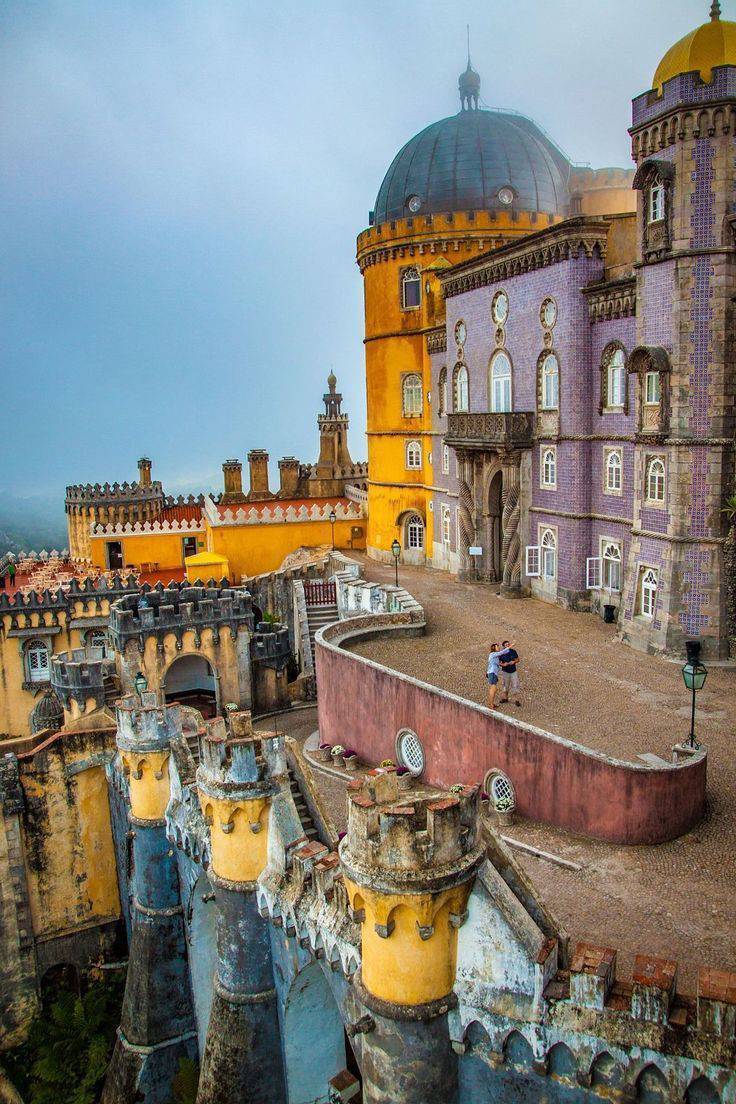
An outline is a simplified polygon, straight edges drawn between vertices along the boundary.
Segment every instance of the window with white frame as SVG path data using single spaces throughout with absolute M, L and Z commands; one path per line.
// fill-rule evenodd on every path
M 648 460 L 646 470 L 646 499 L 650 502 L 663 503 L 665 500 L 665 464 L 663 459 L 659 457 L 655 457 Z
M 639 600 L 639 611 L 642 617 L 650 619 L 653 618 L 656 606 L 656 598 L 658 586 L 658 573 L 655 569 L 649 568 L 644 568 L 641 573 Z
M 439 399 L 439 414 L 444 416 L 447 412 L 447 370 L 445 366 L 440 370 L 438 383 Z
M 34 683 L 47 682 L 50 678 L 50 656 L 47 644 L 42 639 L 33 639 L 26 644 L 25 651 L 26 672 L 28 681 Z
M 649 191 L 648 222 L 653 223 L 663 220 L 665 216 L 665 191 L 664 186 L 660 181 L 652 184 Z
M 85 645 L 89 648 L 101 649 L 104 658 L 109 656 L 109 644 L 107 632 L 104 628 L 96 628 L 88 631 L 85 636 Z
M 397 759 L 402 766 L 408 769 L 411 774 L 416 777 L 421 775 L 425 766 L 425 760 L 424 751 L 420 739 L 412 730 L 404 729 L 397 734 L 396 747 Z
M 554 410 L 559 408 L 559 364 L 557 358 L 554 354 L 548 354 L 543 360 L 541 372 L 541 390 L 542 410 Z
M 451 526 L 450 507 L 447 505 L 441 505 L 441 527 L 442 543 L 446 551 L 450 551 L 451 539 Z
M 528 545 L 525 550 L 525 574 L 530 577 L 540 577 L 541 573 L 540 558 L 540 545 Z
M 450 451 L 449 446 L 445 444 L 442 450 L 442 470 L 443 474 L 449 475 L 450 471 Z
M 422 413 L 423 399 L 423 390 L 421 377 L 416 374 L 411 374 L 404 377 L 402 384 L 402 398 L 403 414 L 406 416 L 420 415 Z
M 659 405 L 661 398 L 661 388 L 660 375 L 658 371 L 648 371 L 645 375 L 645 404 L 651 406 Z
M 540 462 L 541 487 L 555 489 L 557 485 L 556 470 L 556 447 L 544 446 L 541 450 L 541 464 Z
M 601 544 L 602 584 L 603 588 L 612 592 L 620 592 L 621 588 L 622 560 L 622 545 L 618 542 L 610 541 L 603 538 Z
M 420 550 L 424 548 L 424 537 L 425 527 L 422 518 L 418 515 L 410 515 L 406 522 L 405 529 L 406 540 L 405 547 L 411 550 Z
M 625 362 L 625 355 L 623 349 L 618 346 L 611 355 L 608 362 L 607 397 L 607 407 L 623 407 L 625 402 L 626 375 Z
M 605 493 L 614 494 L 620 494 L 622 487 L 622 451 L 619 449 L 610 449 L 605 453 L 604 476 L 604 489 Z
M 490 395 L 492 412 L 510 412 L 512 408 L 512 373 L 511 362 L 506 352 L 500 349 L 494 356 L 491 363 L 490 376 Z
M 541 571 L 542 577 L 547 580 L 551 580 L 556 578 L 557 561 L 557 539 L 555 531 L 551 529 L 544 529 L 541 534 L 540 545 L 541 557 L 540 555 Z
M 409 470 L 418 470 L 422 468 L 422 454 L 420 441 L 412 440 L 406 443 L 406 468 Z
M 412 267 L 404 270 L 401 276 L 401 303 L 402 309 L 411 309 L 419 307 L 421 295 L 421 279 L 418 270 Z
M 469 380 L 468 371 L 465 365 L 457 365 L 454 374 L 453 403 L 455 412 L 468 412 L 469 408 Z

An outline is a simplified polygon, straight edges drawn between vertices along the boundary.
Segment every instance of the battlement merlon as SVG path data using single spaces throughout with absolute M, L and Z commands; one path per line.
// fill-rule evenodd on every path
M 179 642 L 185 632 L 192 631 L 197 639 L 205 629 L 212 629 L 214 642 L 218 643 L 221 630 L 229 627 L 234 640 L 241 629 L 253 632 L 254 622 L 251 594 L 246 590 L 228 587 L 180 586 L 175 585 L 164 588 L 154 588 L 143 595 L 129 595 L 112 604 L 110 610 L 109 633 L 115 649 L 122 654 L 130 640 L 137 639 L 140 649 L 146 637 L 155 636 L 161 643 L 166 635 L 174 634 Z
M 723 101 L 731 103 L 736 99 L 736 67 L 726 65 L 713 68 L 711 82 L 705 85 L 696 72 L 680 73 L 664 83 L 662 93 L 659 97 L 655 90 L 649 90 L 634 98 L 632 105 L 632 126 L 629 133 L 681 106 L 699 107 Z M 688 125 L 697 126 L 697 115 Z
M 163 489 L 160 481 L 152 481 L 148 486 L 136 481 L 132 482 L 77 485 L 66 486 L 65 506 L 68 513 L 71 508 L 113 505 L 125 505 L 151 501 L 160 501 L 163 505 L 164 499 Z
M 462 792 L 427 798 L 399 801 L 394 774 L 369 776 L 367 783 L 353 783 L 348 794 L 348 829 L 339 851 L 347 875 L 353 882 L 391 893 L 437 893 L 472 877 L 480 863 L 483 852 L 479 830 L 479 791 L 477 787 L 465 787 Z
M 202 760 L 196 774 L 199 793 L 218 801 L 235 802 L 269 798 L 279 790 L 286 780 L 287 768 L 283 736 L 272 732 L 253 732 L 250 711 L 237 711 L 228 716 L 229 733 L 224 719 L 218 717 L 207 723 L 207 732 L 201 743 Z
M 178 705 L 162 705 L 158 694 L 154 691 L 145 691 L 141 695 L 135 694 L 126 695 L 116 702 L 117 742 L 119 750 L 144 754 L 148 752 L 167 751 L 172 739 L 182 735 L 182 722 L 181 711 Z
M 107 674 L 114 671 L 114 660 L 105 657 L 103 649 L 90 647 L 68 651 L 54 655 L 51 660 L 51 685 L 67 711 L 69 710 L 73 701 L 83 712 L 88 701 L 93 698 L 96 708 L 101 708 L 105 702 L 105 678 Z

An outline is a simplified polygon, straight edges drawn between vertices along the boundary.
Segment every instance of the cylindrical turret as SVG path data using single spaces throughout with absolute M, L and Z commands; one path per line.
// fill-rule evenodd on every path
M 152 485 L 152 461 L 147 457 L 141 457 L 138 461 L 139 485 L 143 487 L 148 487 Z
M 361 975 L 355 987 L 376 1022 L 375 1030 L 365 1036 L 363 1059 L 365 1104 L 421 1104 L 433 1098 L 454 1102 L 457 1090 L 457 1064 L 450 1042 L 446 1015 L 454 1003 L 458 929 L 466 917 L 467 900 L 483 853 L 478 834 L 478 790 L 470 787 L 459 794 L 400 802 L 394 773 L 369 776 L 366 783 L 354 782 L 348 795 L 348 831 L 340 849 L 341 863 L 354 917 L 361 925 Z M 396 1021 L 402 1021 L 403 1047 L 395 1048 Z M 406 1035 L 411 1036 L 412 1062 L 405 1062 Z
M 282 737 L 272 734 L 254 734 L 248 711 L 230 715 L 228 732 L 221 717 L 210 722 L 202 746 L 202 761 L 196 778 L 199 800 L 211 834 L 211 864 L 209 873 L 216 895 L 218 917 L 217 972 L 197 1095 L 198 1104 L 234 1104 L 246 1099 L 253 1104 L 280 1104 L 285 1098 L 276 992 L 274 987 L 269 928 L 258 912 L 255 894 L 256 881 L 267 865 L 271 800 L 281 787 L 289 785 Z

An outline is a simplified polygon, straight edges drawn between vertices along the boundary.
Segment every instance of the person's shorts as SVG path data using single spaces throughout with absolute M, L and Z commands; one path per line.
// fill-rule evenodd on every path
M 505 689 L 520 690 L 520 684 L 518 672 L 502 672 L 502 684 Z
M 497 674 L 492 673 L 488 673 L 487 676 L 488 683 L 493 686 L 497 685 L 499 680 Z

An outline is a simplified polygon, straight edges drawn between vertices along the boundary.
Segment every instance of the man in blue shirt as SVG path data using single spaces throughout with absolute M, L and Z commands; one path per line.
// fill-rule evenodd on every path
M 521 706 L 519 674 L 517 670 L 519 663 L 519 654 L 512 646 L 510 641 L 506 640 L 502 642 L 503 651 L 499 659 L 502 684 L 505 695 L 499 700 L 499 704 L 509 701 L 509 693 L 513 690 L 515 697 L 515 703 L 517 707 Z
M 497 643 L 493 643 L 491 647 L 491 651 L 488 657 L 487 668 L 488 694 L 488 708 L 493 710 L 495 705 L 495 700 L 498 688 L 500 669 L 500 658 L 506 650 Z

